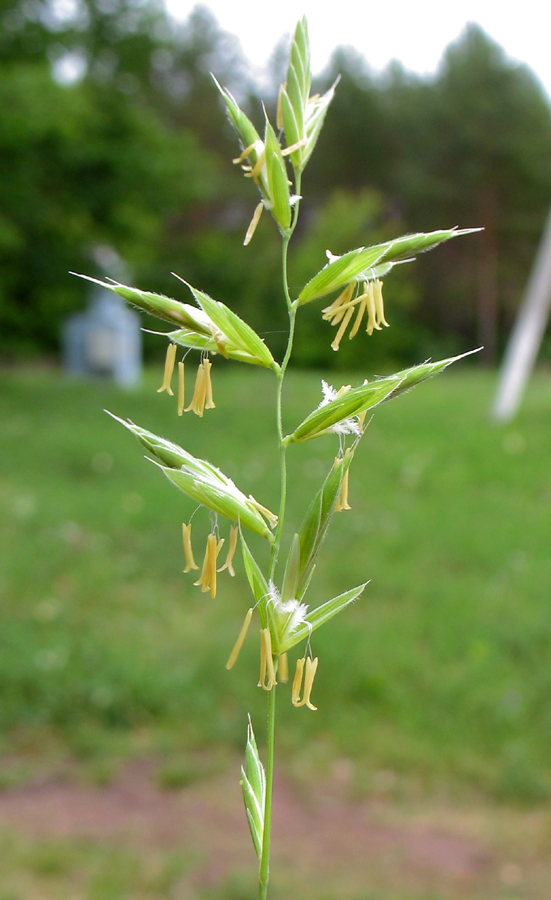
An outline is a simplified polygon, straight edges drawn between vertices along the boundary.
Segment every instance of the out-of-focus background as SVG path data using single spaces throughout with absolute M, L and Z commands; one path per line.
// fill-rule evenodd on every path
M 64 373 L 62 360 L 78 370 L 78 339 L 68 323 L 99 300 L 68 270 L 118 278 L 189 301 L 171 270 L 233 308 L 281 355 L 286 325 L 279 287 L 279 239 L 266 215 L 248 249 L 241 245 L 258 196 L 231 161 L 238 149 L 209 72 L 230 88 L 260 128 L 263 97 L 272 116 L 296 12 L 272 36 L 273 52 L 262 71 L 250 68 L 237 39 L 203 6 L 178 21 L 149 2 L 2 0 L 0 7 L 0 528 L 0 900 L 181 898 L 247 900 L 255 896 L 254 866 L 237 777 L 249 711 L 264 745 L 264 698 L 256 687 L 258 644 L 251 635 L 233 672 L 223 667 L 249 602 L 241 562 L 234 580 L 222 575 L 215 601 L 184 578 L 180 528 L 194 507 L 144 462 L 138 444 L 102 412 L 103 406 L 203 455 L 273 509 L 278 494 L 270 373 L 214 361 L 215 412 L 179 419 L 167 394 L 158 395 L 165 342 L 144 334 L 144 374 L 131 391 L 105 377 L 88 379 Z M 304 203 L 291 258 L 291 286 L 298 288 L 323 265 L 326 255 L 412 231 L 484 225 L 482 233 L 458 239 L 393 272 L 384 283 L 389 330 L 330 348 L 330 329 L 313 302 L 302 313 L 287 396 L 289 429 L 319 402 L 321 374 L 338 385 L 483 344 L 481 356 L 377 410 L 349 477 L 352 510 L 337 517 L 308 597 L 312 606 L 370 577 L 371 583 L 355 606 L 315 634 L 317 713 L 294 709 L 281 691 L 272 898 L 303 895 L 308 900 L 495 900 L 508 897 L 547 898 L 551 887 L 551 698 L 551 469 L 551 344 L 546 336 L 518 418 L 500 427 L 489 420 L 498 364 L 519 307 L 551 204 L 551 108 L 547 87 L 475 23 L 461 31 L 431 73 L 414 74 L 397 61 L 381 70 L 369 68 L 377 33 L 360 38 L 351 20 L 349 47 L 336 49 L 315 77 L 321 91 L 341 75 L 336 96 L 304 178 Z M 287 530 L 289 537 L 331 463 L 334 448 L 324 439 L 290 451 L 293 488 Z M 410 27 L 412 44 L 429 27 L 422 14 Z M 209 526 L 198 514 L 193 521 L 198 542 Z

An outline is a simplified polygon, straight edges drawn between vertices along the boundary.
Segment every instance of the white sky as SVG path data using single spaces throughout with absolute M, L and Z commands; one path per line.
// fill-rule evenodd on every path
M 245 54 L 255 67 L 263 67 L 282 34 L 291 34 L 298 18 L 306 13 L 308 20 L 314 73 L 321 71 L 336 45 L 353 45 L 365 56 L 373 69 L 380 70 L 392 59 L 399 59 L 407 69 L 420 73 L 434 72 L 446 46 L 456 39 L 469 21 L 477 22 L 493 40 L 500 44 L 511 58 L 528 64 L 538 77 L 551 98 L 551 0 L 508 0 L 408 0 L 393 0 L 370 2 L 363 0 L 336 0 L 331 4 L 318 0 L 269 0 L 258 3 L 232 0 L 207 0 L 202 4 L 210 8 L 222 28 L 238 37 Z M 190 0 L 165 0 L 170 13 L 179 19 L 185 19 L 196 4 Z

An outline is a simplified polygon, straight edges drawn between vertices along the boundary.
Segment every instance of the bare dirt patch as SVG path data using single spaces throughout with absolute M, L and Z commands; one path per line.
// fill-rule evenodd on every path
M 102 787 L 46 780 L 0 793 L 0 827 L 12 829 L 25 837 L 55 839 L 86 837 L 101 841 L 120 841 L 138 847 L 182 850 L 194 860 L 188 886 L 197 889 L 222 883 L 231 872 L 254 868 L 255 862 L 243 812 L 239 785 L 234 772 L 178 790 L 164 790 L 155 783 L 153 766 L 146 762 L 130 764 L 114 783 Z M 354 803 L 328 793 L 306 798 L 280 773 L 276 778 L 274 799 L 273 868 L 302 883 L 312 872 L 327 885 L 347 883 L 346 897 L 366 886 L 415 884 L 421 890 L 446 890 L 445 896 L 478 896 L 478 889 L 490 884 L 501 864 L 495 851 L 480 837 L 471 837 L 427 820 L 395 821 L 374 801 Z

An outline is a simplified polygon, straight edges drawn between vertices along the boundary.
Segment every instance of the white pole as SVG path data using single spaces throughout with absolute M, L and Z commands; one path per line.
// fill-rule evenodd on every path
M 497 392 L 491 413 L 493 418 L 499 421 L 506 421 L 512 418 L 518 410 L 526 384 L 533 368 L 548 320 L 551 297 L 551 213 L 550 211 L 518 316 L 506 348 Z

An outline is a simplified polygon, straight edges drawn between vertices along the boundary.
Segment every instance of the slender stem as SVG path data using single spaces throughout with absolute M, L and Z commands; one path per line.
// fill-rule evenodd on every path
M 260 881 L 259 900 L 266 900 L 269 874 L 269 863 L 271 828 L 271 817 L 273 774 L 275 727 L 275 712 L 276 690 L 275 685 L 268 695 L 268 725 L 267 746 L 266 791 L 264 815 L 264 826 L 262 852 L 260 867 Z
M 296 314 L 296 309 L 292 303 L 288 283 L 288 246 L 298 220 L 300 201 L 297 199 L 293 211 L 293 219 L 289 230 L 283 240 L 282 247 L 282 277 L 284 293 L 289 317 L 289 331 L 286 351 L 277 375 L 276 411 L 280 464 L 280 503 L 278 524 L 270 560 L 270 578 L 273 578 L 278 557 L 286 505 L 286 447 L 283 443 L 282 412 L 282 392 L 285 373 L 292 353 L 294 337 Z M 296 174 L 295 188 L 297 195 L 300 195 L 301 173 Z
M 289 310 L 291 307 L 291 299 L 288 284 L 287 262 L 288 248 L 291 236 L 291 232 L 283 241 L 282 250 L 282 267 L 283 285 L 286 303 Z M 288 357 L 289 351 L 289 341 L 288 343 L 286 353 L 286 357 Z
M 292 304 L 288 283 L 287 260 L 289 242 L 297 224 L 299 209 L 299 200 L 294 205 L 293 218 L 289 231 L 283 240 L 282 251 L 282 276 L 284 293 L 289 317 L 289 332 L 286 350 L 281 366 L 277 373 L 276 415 L 280 462 L 280 503 L 278 524 L 270 560 L 270 580 L 274 575 L 281 540 L 286 501 L 286 446 L 283 442 L 282 409 L 282 390 L 285 373 L 292 353 L 296 318 L 296 309 Z M 275 684 L 268 695 L 268 725 L 267 748 L 266 785 L 263 840 L 259 879 L 259 900 L 266 900 L 268 888 L 271 822 L 275 728 L 275 712 L 276 690 Z M 300 195 L 300 173 L 296 174 L 295 192 Z
M 280 505 L 277 529 L 271 555 L 270 566 L 270 578 L 273 578 L 279 550 L 285 512 L 286 498 L 286 446 L 283 442 L 282 413 L 282 390 L 285 371 L 292 351 L 296 314 L 296 309 L 290 305 L 289 312 L 289 320 L 290 326 L 287 350 L 277 377 L 276 411 L 280 462 Z

